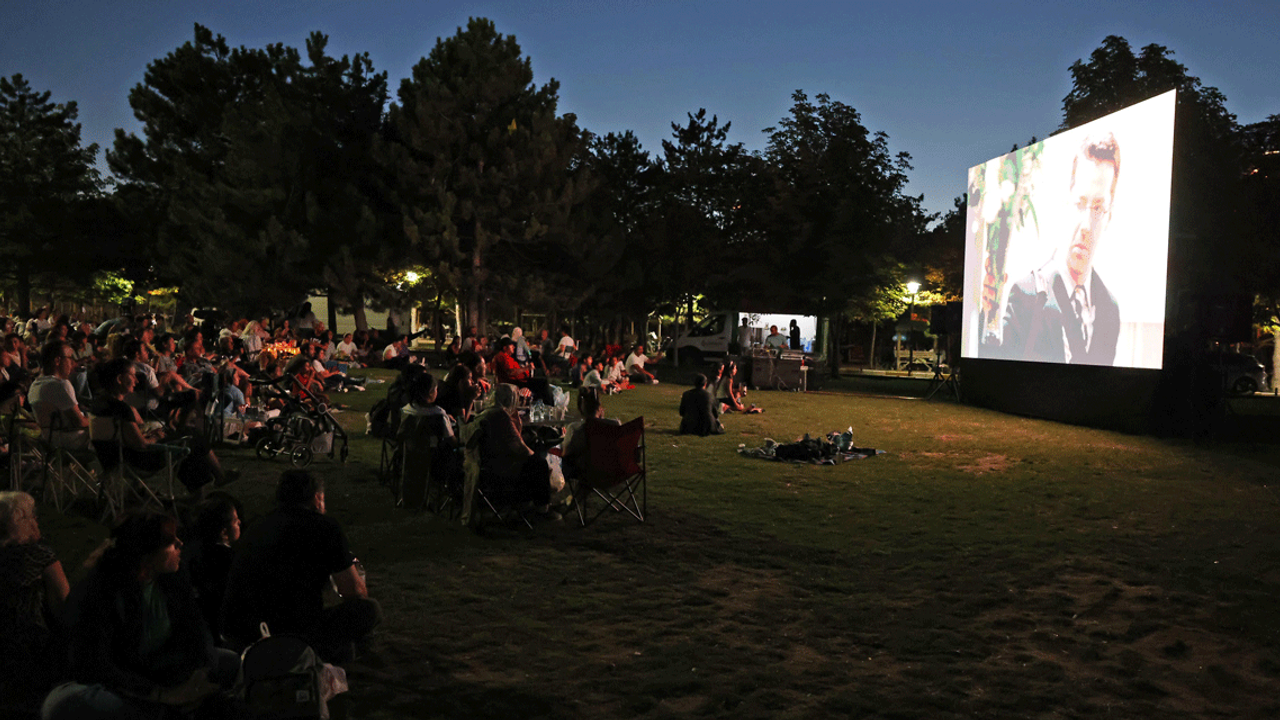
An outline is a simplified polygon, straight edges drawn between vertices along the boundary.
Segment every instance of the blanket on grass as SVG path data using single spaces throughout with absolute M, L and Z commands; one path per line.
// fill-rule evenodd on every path
M 833 431 L 824 438 L 812 438 L 807 434 L 792 443 L 780 444 L 767 437 L 762 447 L 749 448 L 744 444 L 739 445 L 738 452 L 744 456 L 768 460 L 825 465 L 832 465 L 851 460 L 858 460 L 887 452 L 870 448 L 860 448 L 852 445 L 852 427 L 843 432 Z

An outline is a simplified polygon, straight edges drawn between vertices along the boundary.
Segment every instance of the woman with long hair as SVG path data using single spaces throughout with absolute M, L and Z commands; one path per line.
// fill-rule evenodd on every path
M 170 710 L 193 711 L 233 684 L 238 670 L 238 656 L 232 651 L 215 648 L 191 587 L 180 569 L 182 543 L 175 518 L 157 511 L 144 511 L 127 516 L 112 532 L 109 540 L 89 559 L 90 573 L 71 595 L 68 617 L 72 682 L 54 689 L 44 703 L 43 715 L 46 719 L 162 716 Z

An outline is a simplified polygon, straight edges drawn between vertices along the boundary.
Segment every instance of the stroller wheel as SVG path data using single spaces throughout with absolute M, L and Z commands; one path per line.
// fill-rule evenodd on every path
M 301 445 L 293 449 L 290 455 L 292 464 L 296 467 L 303 468 L 310 464 L 313 458 L 313 453 L 309 446 Z
M 347 461 L 349 454 L 349 447 L 344 443 L 341 448 L 339 454 L 340 462 L 344 463 Z
M 264 437 L 256 444 L 255 449 L 258 459 L 269 459 L 275 456 L 279 451 L 275 447 L 270 437 Z

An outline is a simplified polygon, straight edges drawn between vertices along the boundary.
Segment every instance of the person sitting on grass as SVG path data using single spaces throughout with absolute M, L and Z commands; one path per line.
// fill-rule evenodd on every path
M 358 353 L 358 348 L 356 344 L 352 333 L 346 333 L 340 342 L 335 345 L 334 359 L 342 362 L 360 365 L 357 359 Z
M 316 376 L 312 344 L 308 342 L 301 345 L 298 352 L 285 368 L 284 373 L 290 380 L 291 395 L 308 404 L 320 403 L 329 404 L 329 396 L 325 394 L 323 382 Z
M 718 381 L 715 385 L 715 396 L 718 402 L 722 403 L 728 412 L 735 412 L 758 413 L 761 409 L 753 405 L 747 407 L 742 402 L 742 398 L 746 395 L 746 391 L 737 385 L 735 379 L 737 371 L 736 362 L 732 360 L 727 360 L 722 365 Z
M 603 379 L 612 388 L 612 393 L 617 393 L 634 387 L 631 383 L 626 373 L 623 361 L 619 355 L 614 353 L 609 355 L 605 363 Z
M 611 394 L 615 392 L 613 385 L 603 378 L 604 366 L 602 361 L 587 354 L 584 359 L 587 369 L 582 379 L 581 387 L 585 390 L 595 392 L 586 394 L 594 394 L 598 396 L 605 394 Z
M 401 335 L 397 335 L 390 344 L 385 347 L 382 354 L 382 365 L 386 368 L 395 370 L 399 370 L 414 360 L 409 350 L 405 336 Z
M 342 392 L 352 390 L 365 391 L 365 378 L 357 379 L 338 369 L 330 369 L 327 364 L 322 361 L 319 356 L 321 345 L 314 343 L 305 343 L 309 347 L 308 354 L 310 358 L 314 376 L 321 384 L 325 390 L 336 390 Z
M 241 517 L 240 504 L 231 496 L 220 491 L 213 493 L 195 509 L 189 552 L 185 554 L 187 569 L 203 616 L 215 641 L 221 640 L 221 610 L 234 553 L 232 546 L 241 536 Z
M 68 604 L 71 673 L 74 681 L 55 688 L 44 701 L 43 718 L 50 719 L 169 717 L 171 712 L 186 714 L 220 701 L 220 692 L 233 686 L 239 670 L 239 656 L 230 650 L 215 648 L 191 587 L 180 568 L 182 541 L 178 538 L 176 520 L 156 511 L 143 511 L 128 516 L 111 532 L 111 538 L 89 559 L 90 573 L 72 592 Z
M 326 515 L 325 486 L 321 479 L 304 470 L 292 469 L 282 472 L 276 490 L 276 509 L 255 523 L 243 535 L 230 571 L 222 616 L 224 633 L 238 644 L 247 645 L 259 638 L 259 624 L 265 622 L 272 634 L 290 633 L 302 636 L 327 663 L 349 662 L 353 655 L 353 645 L 367 639 L 382 618 L 380 605 L 372 598 L 339 523 Z M 325 590 L 335 586 L 342 602 L 326 608 Z
M 724 433 L 724 428 L 720 420 L 720 405 L 706 388 L 707 380 L 705 375 L 699 374 L 695 376 L 692 389 L 685 391 L 682 396 L 679 411 L 681 417 L 680 434 L 691 434 L 701 436 Z
M 645 353 L 645 346 L 641 342 L 634 346 L 633 352 L 626 359 L 624 363 L 625 370 L 632 382 L 640 384 L 658 384 L 659 380 L 648 370 L 647 366 L 655 364 L 663 358 L 661 352 L 654 358 L 649 358 Z

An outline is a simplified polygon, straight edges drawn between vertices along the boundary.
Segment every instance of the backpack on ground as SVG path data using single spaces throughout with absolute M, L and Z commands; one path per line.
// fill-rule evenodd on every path
M 289 719 L 294 718 L 325 719 L 329 717 L 327 706 L 322 694 L 322 680 L 323 664 L 311 646 L 302 638 L 292 635 L 268 635 L 250 646 L 243 652 L 239 686 L 242 690 L 244 703 L 250 717 L 266 719 Z

